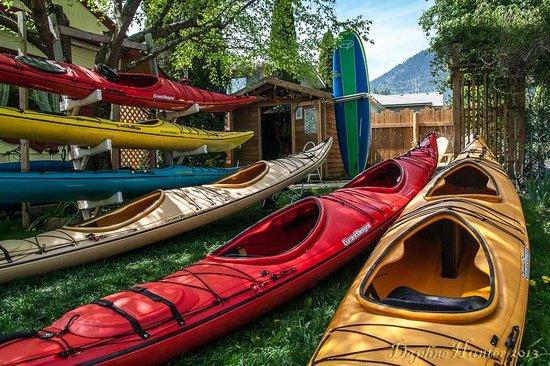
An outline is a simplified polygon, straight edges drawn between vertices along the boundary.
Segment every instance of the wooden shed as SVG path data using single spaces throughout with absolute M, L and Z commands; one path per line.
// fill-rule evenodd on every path
M 331 94 L 324 91 L 271 77 L 265 77 L 235 93 L 238 95 L 253 95 L 258 97 L 258 101 L 252 104 L 228 113 L 227 120 L 227 128 L 236 131 L 254 131 L 255 136 L 237 149 L 231 152 L 228 156 L 232 163 L 249 164 L 263 159 L 268 160 L 300 152 L 308 142 L 312 142 L 316 144 L 331 136 L 334 140 L 333 145 L 327 160 L 322 167 L 321 172 L 323 179 L 339 178 L 345 176 L 345 172 L 338 145 L 334 108 Z

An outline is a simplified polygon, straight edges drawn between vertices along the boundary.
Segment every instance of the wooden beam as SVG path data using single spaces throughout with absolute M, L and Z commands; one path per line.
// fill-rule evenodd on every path
M 26 15 L 24 11 L 16 11 L 17 18 L 18 30 L 18 55 L 23 56 L 27 54 L 27 32 Z M 20 159 L 21 169 L 22 172 L 29 172 L 29 140 L 20 140 L 20 145 L 21 155 Z M 30 222 L 31 218 L 30 211 L 30 204 L 27 202 L 23 202 L 21 207 L 22 209 L 22 227 L 26 229 L 30 227 Z M 25 88 L 19 88 L 19 108 L 24 111 L 24 110 L 28 109 L 28 90 Z
M 296 154 L 296 122 L 295 113 L 291 113 L 291 144 L 292 154 Z M 294 111 L 298 105 L 297 103 L 291 103 L 291 111 Z
M 60 34 L 68 36 L 72 38 L 95 43 L 111 43 L 111 37 L 107 35 L 101 34 L 97 34 L 66 26 L 58 25 L 59 30 Z M 136 42 L 127 40 L 124 40 L 122 46 L 126 48 L 135 49 L 145 51 L 147 51 L 148 48 L 146 44 Z
M 262 118 L 261 109 L 259 106 L 257 109 L 258 129 L 258 160 L 262 160 L 263 156 L 262 149 Z
M 55 13 L 49 13 L 48 18 L 49 28 L 54 37 L 54 40 L 52 46 L 54 54 L 54 59 L 57 61 L 66 61 L 63 53 L 61 41 L 61 37 L 58 26 L 57 17 Z

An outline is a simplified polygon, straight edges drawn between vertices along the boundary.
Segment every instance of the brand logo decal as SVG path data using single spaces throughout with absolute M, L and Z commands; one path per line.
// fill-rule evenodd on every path
M 527 279 L 529 278 L 530 270 L 530 253 L 528 248 L 524 248 L 524 252 L 522 258 L 522 272 L 523 276 Z
M 175 97 L 167 95 L 159 94 L 153 94 L 153 98 L 155 99 L 170 100 L 170 101 L 175 99 Z
M 340 43 L 340 48 L 343 49 L 347 50 L 352 48 L 354 47 L 354 43 L 353 40 L 342 40 Z
M 358 238 L 366 233 L 370 230 L 371 226 L 370 224 L 367 224 L 354 231 L 350 236 L 343 239 L 342 242 L 345 246 L 348 246 L 358 239 Z

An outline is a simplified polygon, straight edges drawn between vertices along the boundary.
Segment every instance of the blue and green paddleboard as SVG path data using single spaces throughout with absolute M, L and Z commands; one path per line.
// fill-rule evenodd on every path
M 359 35 L 355 31 L 345 30 L 339 36 L 333 54 L 333 94 L 335 105 L 336 121 L 339 145 L 345 169 L 350 177 L 354 177 L 365 169 L 369 151 L 371 136 L 370 108 L 368 95 L 370 91 L 366 58 L 362 42 Z

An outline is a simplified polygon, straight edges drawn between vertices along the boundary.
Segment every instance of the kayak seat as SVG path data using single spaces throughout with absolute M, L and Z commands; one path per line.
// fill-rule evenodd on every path
M 493 178 L 489 176 L 479 168 L 469 164 L 464 164 L 463 166 L 459 166 L 453 171 L 435 184 L 433 189 L 429 192 L 428 197 L 432 197 L 452 195 L 469 195 L 473 194 L 480 195 L 498 196 L 498 190 Z
M 478 296 L 458 297 L 460 298 L 429 295 L 423 293 L 406 286 L 401 286 L 396 288 L 385 298 L 380 301 L 383 304 L 412 310 L 449 312 L 472 311 L 484 307 L 487 301 L 482 297 Z
M 366 170 L 346 186 L 347 188 L 358 187 L 394 188 L 399 184 L 402 178 L 402 168 L 398 163 L 392 160 L 388 160 L 372 167 Z
M 306 199 L 293 205 L 283 212 L 277 213 L 269 216 L 257 225 L 245 231 L 216 255 L 233 258 L 246 258 L 269 257 L 280 255 L 288 252 L 298 247 L 310 234 L 316 226 L 320 215 L 320 208 L 317 201 L 310 199 Z

